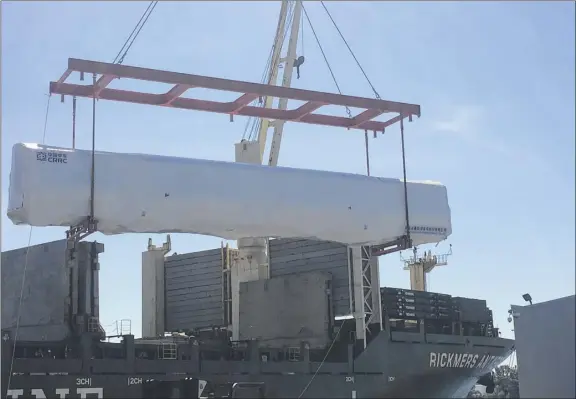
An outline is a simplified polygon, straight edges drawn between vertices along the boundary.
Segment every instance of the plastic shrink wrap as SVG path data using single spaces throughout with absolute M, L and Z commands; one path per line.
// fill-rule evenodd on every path
M 297 237 L 339 242 L 351 245 L 374 245 L 388 243 L 404 235 L 406 227 L 403 184 L 400 180 L 351 174 L 150 155 L 95 152 L 94 205 L 98 230 L 105 234 L 136 233 L 189 233 L 209 235 L 229 239 L 256 237 L 291 238 Z M 34 144 L 16 144 L 13 148 L 10 178 L 8 216 L 14 224 L 37 226 L 74 226 L 90 215 L 91 178 L 91 151 L 66 149 Z M 407 186 L 410 224 L 414 245 L 439 242 L 451 234 L 451 217 L 445 185 L 426 182 L 409 182 Z

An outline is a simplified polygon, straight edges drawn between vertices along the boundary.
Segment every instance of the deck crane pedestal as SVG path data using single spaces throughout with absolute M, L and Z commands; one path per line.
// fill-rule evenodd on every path
M 413 256 L 407 259 L 402 259 L 405 265 L 403 270 L 408 270 L 410 273 L 410 282 L 411 290 L 422 291 L 427 291 L 428 286 L 427 283 L 427 274 L 431 272 L 436 266 L 444 266 L 448 264 L 448 258 L 452 253 L 451 245 L 449 253 L 438 255 L 432 255 L 431 251 L 424 251 L 423 255 L 418 255 L 417 247 L 413 249 Z
M 301 1 L 294 1 L 291 19 L 289 15 L 290 1 L 282 1 L 267 79 L 267 84 L 276 85 L 278 77 L 278 71 L 283 63 L 282 87 L 290 87 L 294 68 L 297 60 L 297 48 L 302 8 Z M 259 280 L 270 278 L 267 248 L 268 244 L 268 238 L 245 238 L 237 240 L 238 254 L 236 268 L 232 272 L 232 339 L 237 341 L 239 333 L 239 296 L 240 282 Z M 285 121 L 281 120 L 272 121 L 262 117 L 258 134 L 254 140 L 243 140 L 235 145 L 235 162 L 261 164 L 263 160 L 269 128 L 273 127 L 273 135 L 268 162 L 268 166 L 276 166 L 278 161 L 280 147 Z M 287 27 L 291 22 L 290 33 L 286 55 L 281 57 Z M 279 98 L 277 110 L 287 110 L 288 98 Z M 273 108 L 274 97 L 267 96 L 264 101 L 263 108 Z

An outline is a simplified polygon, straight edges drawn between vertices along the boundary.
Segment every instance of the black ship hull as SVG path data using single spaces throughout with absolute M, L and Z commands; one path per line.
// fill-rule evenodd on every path
M 33 373 L 12 376 L 7 397 L 85 398 L 210 397 L 327 398 L 440 398 L 465 397 L 480 377 L 506 359 L 513 349 L 513 341 L 499 338 L 468 337 L 464 345 L 458 345 L 454 342 L 436 343 L 416 342 L 419 338 L 409 333 L 380 333 L 358 357 L 348 364 L 336 363 L 246 362 L 224 361 L 200 361 L 200 367 L 193 367 L 196 362 L 172 360 L 134 360 L 134 368 L 122 370 L 119 360 L 93 360 L 92 373 L 70 375 L 38 375 Z M 158 372 L 143 372 L 151 366 L 148 362 L 157 363 Z M 4 375 L 2 383 L 5 392 L 8 376 Z M 66 364 L 59 361 L 60 366 L 48 367 L 55 371 Z M 443 337 L 444 340 L 454 340 L 463 337 Z M 37 359 L 43 362 L 51 359 Z M 116 374 L 104 374 L 108 371 Z

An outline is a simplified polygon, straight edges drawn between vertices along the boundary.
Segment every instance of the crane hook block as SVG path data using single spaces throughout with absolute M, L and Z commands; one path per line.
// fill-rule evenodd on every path
M 301 78 L 300 77 L 300 67 L 305 61 L 305 57 L 303 56 L 299 56 L 298 58 L 294 60 L 293 66 L 296 68 L 297 74 L 297 79 Z

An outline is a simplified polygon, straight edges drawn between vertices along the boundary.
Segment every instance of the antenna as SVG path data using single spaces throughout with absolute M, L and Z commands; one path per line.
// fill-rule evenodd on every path
M 448 256 L 452 255 L 452 246 L 450 243 L 450 248 L 448 253 L 434 256 L 430 250 L 424 251 L 422 255 L 418 254 L 417 246 L 413 248 L 413 256 L 407 259 L 401 258 L 405 265 L 404 270 L 410 270 L 410 284 L 412 290 L 421 291 L 427 291 L 427 274 L 431 272 L 436 266 L 444 266 L 448 264 Z

